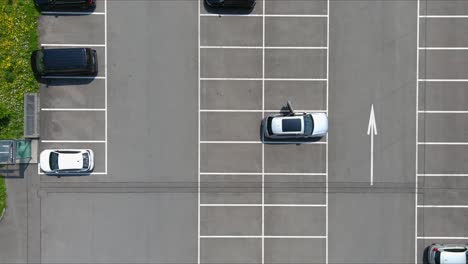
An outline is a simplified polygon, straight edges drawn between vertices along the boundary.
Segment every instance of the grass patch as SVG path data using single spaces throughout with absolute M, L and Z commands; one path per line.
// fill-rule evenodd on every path
M 0 0 L 0 139 L 19 139 L 23 137 L 23 97 L 25 92 L 38 92 L 38 84 L 31 70 L 30 61 L 31 52 L 38 48 L 38 42 L 37 21 L 39 13 L 35 7 L 33 0 Z M 0 176 L 0 213 L 6 206 L 6 192 L 5 179 Z
M 24 93 L 31 92 L 37 92 L 38 88 L 38 84 L 31 70 L 30 61 L 31 52 L 38 48 L 38 43 L 37 20 L 39 13 L 35 7 L 33 0 L 0 0 L 0 107 L 0 139 L 17 139 L 23 137 L 23 99 Z

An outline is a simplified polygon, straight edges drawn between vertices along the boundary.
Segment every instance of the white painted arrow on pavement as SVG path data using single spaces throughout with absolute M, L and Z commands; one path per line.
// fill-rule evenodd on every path
M 370 113 L 369 122 L 368 126 L 367 135 L 371 135 L 371 153 L 370 176 L 370 185 L 373 185 L 373 173 L 374 153 L 374 135 L 377 135 L 377 128 L 375 119 L 374 108 L 372 103 Z

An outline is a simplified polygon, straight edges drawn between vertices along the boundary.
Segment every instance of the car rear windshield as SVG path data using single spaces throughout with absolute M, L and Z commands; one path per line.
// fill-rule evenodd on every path
M 84 153 L 82 154 L 83 160 L 83 169 L 87 169 L 89 166 L 89 157 L 88 153 Z
M 282 127 L 284 132 L 297 132 L 301 131 L 301 119 L 299 118 L 289 118 L 287 119 L 283 119 L 282 122 Z
M 51 170 L 56 170 L 60 169 L 58 167 L 58 162 L 59 154 L 54 152 L 50 154 L 49 165 Z
M 304 134 L 309 135 L 311 135 L 313 132 L 314 125 L 312 117 L 310 114 L 306 114 L 308 115 L 304 116 Z
M 464 248 L 448 248 L 450 249 L 446 249 L 443 251 L 450 252 L 464 252 L 468 249 Z

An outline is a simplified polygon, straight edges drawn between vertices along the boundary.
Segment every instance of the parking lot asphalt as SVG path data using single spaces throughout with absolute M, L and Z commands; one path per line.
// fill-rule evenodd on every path
M 467 243 L 468 235 L 463 228 L 468 216 L 468 182 L 466 120 L 468 41 L 463 33 L 468 20 L 467 1 L 362 1 L 358 0 L 258 1 L 251 13 L 236 11 L 222 14 L 205 6 L 202 1 L 140 1 L 134 2 L 97 0 L 96 11 L 71 14 L 48 12 L 39 19 L 40 44 L 43 48 L 90 47 L 98 51 L 99 73 L 96 78 L 47 78 L 40 88 L 40 150 L 51 148 L 92 148 L 95 153 L 95 170 L 89 175 L 61 178 L 42 174 L 33 164 L 28 170 L 26 197 L 14 219 L 25 214 L 27 233 L 10 236 L 12 219 L 5 219 L 9 226 L 0 231 L 15 240 L 21 249 L 15 254 L 33 263 L 327 263 L 421 263 L 424 248 L 434 242 Z M 329 118 L 329 135 L 318 141 L 284 144 L 262 143 L 260 122 L 265 115 L 282 112 L 288 99 L 297 111 L 326 112 Z M 378 133 L 372 137 L 367 133 L 372 104 Z M 5 247 L 4 260 L 12 260 L 10 247 Z

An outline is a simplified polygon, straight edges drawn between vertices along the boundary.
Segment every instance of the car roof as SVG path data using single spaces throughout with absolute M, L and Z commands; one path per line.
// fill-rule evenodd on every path
M 82 152 L 68 152 L 70 153 L 59 152 L 59 157 L 58 161 L 59 165 L 59 169 L 61 170 L 65 169 L 66 170 L 72 169 L 73 170 L 78 170 L 83 168 L 83 159 Z

